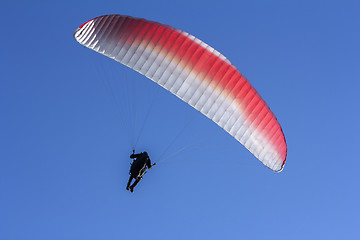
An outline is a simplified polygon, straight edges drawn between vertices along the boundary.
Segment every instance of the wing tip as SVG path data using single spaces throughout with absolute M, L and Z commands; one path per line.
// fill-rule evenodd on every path
M 283 171 L 287 158 L 287 151 L 285 154 L 285 157 L 279 169 L 275 169 L 271 168 L 273 171 L 279 173 Z
M 82 34 L 82 31 L 86 25 L 94 21 L 96 19 L 94 18 L 92 19 L 91 19 L 87 21 L 81 25 L 73 32 L 73 36 L 75 40 L 79 42 L 79 39 Z

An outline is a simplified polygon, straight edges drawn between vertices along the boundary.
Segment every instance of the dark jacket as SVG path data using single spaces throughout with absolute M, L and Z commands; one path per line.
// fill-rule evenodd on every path
M 135 159 L 132 164 L 130 170 L 130 176 L 131 174 L 134 178 L 138 177 L 141 177 L 145 172 L 146 171 L 146 167 L 149 168 L 151 168 L 151 161 L 147 153 L 145 152 L 141 152 L 143 153 L 135 154 L 131 154 L 130 157 L 131 159 Z

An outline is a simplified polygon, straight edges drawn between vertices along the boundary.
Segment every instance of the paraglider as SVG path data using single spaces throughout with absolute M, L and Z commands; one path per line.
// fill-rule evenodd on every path
M 130 190 L 132 193 L 134 188 L 139 182 L 141 180 L 147 169 L 151 169 L 156 163 L 152 165 L 149 157 L 147 152 L 142 152 L 136 155 L 134 149 L 133 152 L 130 156 L 131 159 L 135 159 L 131 165 L 129 173 L 130 175 L 129 180 L 127 184 L 126 190 Z M 131 186 L 131 183 L 134 178 L 135 180 L 134 182 Z
M 167 25 L 143 19 L 120 15 L 105 15 L 90 20 L 75 30 L 74 37 L 79 43 L 91 49 L 117 61 L 140 73 L 172 93 L 210 119 L 227 132 L 243 145 L 257 158 L 265 165 L 274 171 L 278 172 L 282 170 L 286 161 L 287 153 L 286 141 L 281 127 L 277 119 L 268 106 L 249 82 L 227 58 L 213 48 L 188 33 Z

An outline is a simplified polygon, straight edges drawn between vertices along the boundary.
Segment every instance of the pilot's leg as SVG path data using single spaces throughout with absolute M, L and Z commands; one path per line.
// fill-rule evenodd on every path
M 138 183 L 141 179 L 141 177 L 137 177 L 133 184 L 130 186 L 130 191 L 133 192 L 133 189 Z
M 129 190 L 131 182 L 133 178 L 132 174 L 131 176 L 130 174 L 129 180 L 127 184 L 126 190 Z

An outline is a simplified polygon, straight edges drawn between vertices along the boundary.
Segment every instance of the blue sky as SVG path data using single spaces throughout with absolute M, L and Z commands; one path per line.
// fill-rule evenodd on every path
M 360 3 L 356 1 L 173 1 L 89 1 L 69 2 L 30 1 L 2 3 L 0 98 L 0 240 L 25 239 L 204 239 L 357 239 L 360 234 L 359 179 L 359 109 Z M 273 110 L 283 128 L 288 145 L 288 160 L 282 173 L 274 173 L 265 167 L 233 138 L 200 114 L 144 77 L 78 44 L 73 38 L 73 31 L 86 20 L 105 14 L 123 14 L 161 22 L 191 33 L 221 52 L 246 76 Z M 161 162 L 146 175 L 132 194 L 125 190 L 130 162 L 129 155 L 136 142 L 136 151 L 148 151 L 153 162 Z

